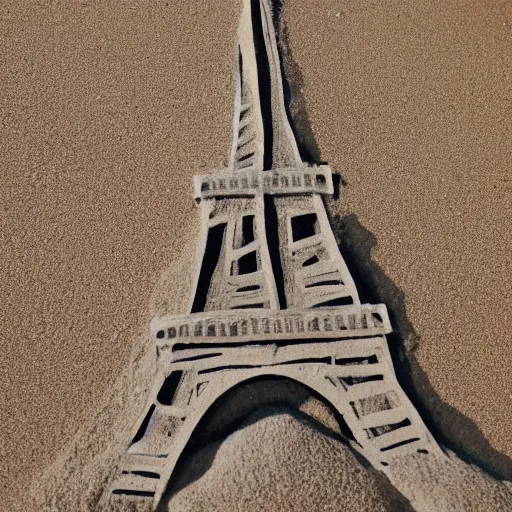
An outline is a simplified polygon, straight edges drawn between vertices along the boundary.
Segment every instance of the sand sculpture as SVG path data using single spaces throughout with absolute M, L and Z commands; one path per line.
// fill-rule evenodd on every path
M 218 398 L 237 384 L 262 376 L 275 375 L 297 380 L 323 396 L 341 414 L 353 435 L 352 446 L 374 466 L 393 479 L 392 467 L 413 453 L 426 458 L 445 457 L 396 379 L 385 335 L 392 331 L 385 304 L 360 304 L 356 287 L 340 253 L 330 226 L 321 195 L 334 193 L 330 167 L 304 164 L 286 114 L 277 42 L 269 0 L 245 0 L 238 33 L 238 67 L 233 125 L 233 144 L 228 168 L 194 178 L 194 194 L 200 208 L 201 220 L 196 287 L 190 303 L 190 315 L 155 318 L 149 328 L 156 343 L 159 371 L 149 403 L 134 431 L 133 441 L 120 463 L 117 472 L 103 500 L 146 501 L 150 508 L 157 506 L 173 474 L 175 465 L 199 421 Z

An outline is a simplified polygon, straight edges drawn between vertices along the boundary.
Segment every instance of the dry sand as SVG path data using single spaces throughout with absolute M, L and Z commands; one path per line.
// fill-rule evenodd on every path
M 413 512 L 406 500 L 378 472 L 363 469 L 348 448 L 338 440 L 299 419 L 286 413 L 262 409 L 259 416 L 271 413 L 266 419 L 252 418 L 251 421 L 261 420 L 238 431 L 222 444 L 217 453 L 210 470 L 201 479 L 194 482 L 175 494 L 168 504 L 168 509 L 193 512 L 226 511 L 226 504 L 232 504 L 230 509 L 242 512 L 272 512 L 276 511 L 291 512 L 301 510 L 338 512 L 382 511 Z M 237 461 L 231 465 L 226 461 Z M 201 458 L 200 451 L 195 458 Z M 191 466 L 196 461 L 192 457 Z
M 4 3 L 1 18 L 1 198 L 0 262 L 3 315 L 1 485 L 4 509 L 30 511 L 29 486 L 64 449 L 55 467 L 75 474 L 59 503 L 61 510 L 72 510 L 94 475 L 84 465 L 111 461 L 104 445 L 121 448 L 135 418 L 113 419 L 113 414 L 140 410 L 149 378 L 138 370 L 151 367 L 151 345 L 142 337 L 151 314 L 150 296 L 163 272 L 178 258 L 183 244 L 194 238 L 198 219 L 191 197 L 191 176 L 224 164 L 231 136 L 233 53 L 240 6 L 235 2 L 167 2 Z M 352 3 L 321 0 L 287 0 L 283 13 L 289 49 L 287 75 L 302 90 L 295 109 L 299 122 L 307 112 L 317 144 L 307 140 L 310 150 L 344 176 L 341 200 L 330 204 L 333 215 L 351 213 L 338 227 L 352 236 L 352 251 L 374 258 L 376 282 L 410 343 L 419 343 L 410 367 L 417 394 L 436 431 L 499 476 L 512 478 L 512 388 L 509 370 L 512 352 L 508 327 L 512 303 L 511 183 L 509 173 L 512 151 L 512 6 L 503 1 L 404 1 Z M 186 303 L 187 273 L 171 273 L 173 306 Z M 326 444 L 300 424 L 294 424 L 295 437 Z M 217 453 L 229 461 L 233 443 L 249 444 L 237 434 Z M 421 490 L 401 489 L 414 504 Z M 339 466 L 325 466 L 326 476 L 345 467 L 340 454 Z M 366 480 L 370 498 L 373 476 L 361 476 L 356 485 Z M 43 480 L 57 494 L 58 477 Z M 201 479 L 215 486 L 215 471 Z M 252 458 L 250 449 L 246 455 L 248 475 Z M 252 425 L 265 432 L 265 423 Z

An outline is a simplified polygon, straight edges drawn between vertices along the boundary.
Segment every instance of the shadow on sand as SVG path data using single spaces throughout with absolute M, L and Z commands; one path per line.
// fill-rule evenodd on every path
M 413 354 L 420 339 L 407 317 L 404 294 L 372 259 L 371 252 L 377 245 L 377 238 L 359 222 L 356 215 L 333 216 L 326 205 L 332 228 L 337 239 L 340 250 L 354 279 L 362 303 L 384 303 L 387 307 L 394 331 L 392 335 L 387 337 L 398 381 L 419 412 L 428 428 L 440 444 L 456 453 L 461 459 L 478 466 L 494 478 L 512 480 L 512 460 L 493 448 L 477 427 L 475 423 L 439 398 Z M 288 117 L 296 138 L 303 161 L 311 163 L 322 163 L 318 146 L 308 118 L 305 99 L 302 94 L 303 84 L 302 72 L 292 57 L 286 25 L 281 24 L 276 31 L 280 36 L 283 76 Z M 334 198 L 339 198 L 339 190 L 348 183 L 338 174 L 335 184 L 338 188 Z M 275 23 L 278 23 L 283 0 L 275 0 Z

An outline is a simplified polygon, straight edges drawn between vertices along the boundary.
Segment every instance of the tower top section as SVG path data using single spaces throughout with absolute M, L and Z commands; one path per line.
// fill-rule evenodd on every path
M 289 122 L 285 106 L 281 65 L 270 0 L 243 0 L 243 8 L 238 30 L 238 64 L 236 78 L 236 88 L 233 123 L 233 140 L 229 162 L 229 170 L 260 171 L 301 166 L 302 162 L 293 132 Z

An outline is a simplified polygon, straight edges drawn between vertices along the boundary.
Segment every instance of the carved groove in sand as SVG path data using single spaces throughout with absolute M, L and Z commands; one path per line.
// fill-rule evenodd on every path
M 418 453 L 425 457 L 442 456 L 442 452 L 396 380 L 385 335 L 392 331 L 385 304 L 360 304 L 356 288 L 331 231 L 321 195 L 333 193 L 331 170 L 326 166 L 307 166 L 301 159 L 285 109 L 277 44 L 268 0 L 245 0 L 239 28 L 239 65 L 233 125 L 234 136 L 228 169 L 194 179 L 194 195 L 200 206 L 202 231 L 198 245 L 200 263 L 189 315 L 155 318 L 150 327 L 157 346 L 159 373 L 150 402 L 134 432 L 135 436 L 104 499 L 109 500 L 145 500 L 156 508 L 165 490 L 176 464 L 193 431 L 213 402 L 235 385 L 258 376 L 277 375 L 299 381 L 322 395 L 343 417 L 356 440 L 351 444 L 376 468 L 392 477 L 392 468 L 405 454 Z

